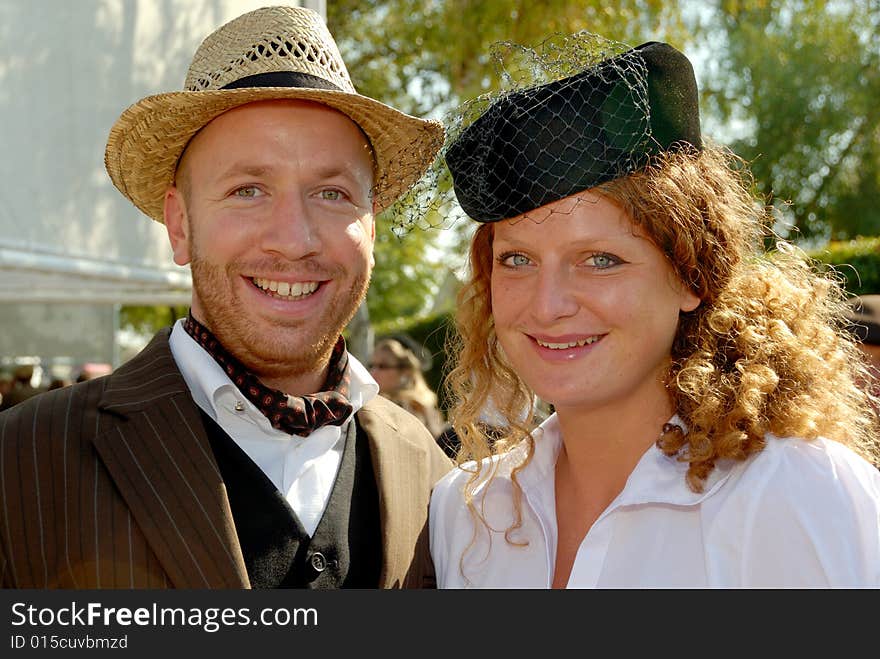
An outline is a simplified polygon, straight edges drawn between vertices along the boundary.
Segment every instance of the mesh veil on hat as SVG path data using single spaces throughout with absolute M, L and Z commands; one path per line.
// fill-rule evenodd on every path
M 434 159 L 444 137 L 441 123 L 413 117 L 356 92 L 334 40 L 320 16 L 308 8 L 278 6 L 258 9 L 227 22 L 204 40 L 196 52 L 187 73 L 184 90 L 146 97 L 124 111 L 110 131 L 105 152 L 105 166 L 114 185 L 146 215 L 163 223 L 164 193 L 172 182 L 179 158 L 190 139 L 206 124 L 227 110 L 255 101 L 283 99 L 309 100 L 325 104 L 349 116 L 369 138 L 375 161 L 374 200 L 377 212 L 383 211 L 415 183 Z
M 483 223 L 513 217 L 644 167 L 651 155 L 678 147 L 702 148 L 696 79 L 688 58 L 668 44 L 652 41 L 589 64 L 577 74 L 497 95 L 479 116 L 450 141 L 444 151 L 458 204 L 473 219 Z

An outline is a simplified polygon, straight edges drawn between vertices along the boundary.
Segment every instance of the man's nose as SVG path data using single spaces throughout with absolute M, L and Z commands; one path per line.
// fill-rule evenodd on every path
M 271 210 L 270 216 L 265 219 L 262 234 L 262 250 L 293 261 L 320 252 L 320 232 L 315 214 L 299 194 L 290 194 L 278 198 Z

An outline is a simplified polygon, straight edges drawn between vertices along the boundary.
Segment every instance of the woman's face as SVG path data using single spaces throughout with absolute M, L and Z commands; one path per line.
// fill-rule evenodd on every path
M 602 407 L 621 402 L 632 403 L 640 398 L 665 396 L 662 376 L 669 359 L 680 311 L 692 311 L 700 301 L 679 282 L 663 254 L 633 226 L 631 219 L 618 207 L 598 194 L 588 191 L 558 201 L 519 217 L 495 223 L 491 283 L 492 312 L 499 341 L 514 369 L 539 397 L 553 404 L 560 411 L 567 407 L 580 409 Z

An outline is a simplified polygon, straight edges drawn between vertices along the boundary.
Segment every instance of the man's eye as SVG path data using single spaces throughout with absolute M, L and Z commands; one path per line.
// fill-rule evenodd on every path
M 331 189 L 321 190 L 321 197 L 326 200 L 332 201 L 336 201 L 342 198 L 341 192 L 339 190 Z
M 235 196 L 245 198 L 251 198 L 257 196 L 260 192 L 258 188 L 254 186 L 246 186 L 237 189 L 234 193 Z

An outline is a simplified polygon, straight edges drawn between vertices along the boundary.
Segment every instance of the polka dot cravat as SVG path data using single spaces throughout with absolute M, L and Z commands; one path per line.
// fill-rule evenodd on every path
M 328 374 L 321 391 L 303 396 L 293 396 L 265 385 L 240 362 L 225 349 L 211 332 L 189 314 L 183 325 L 188 334 L 213 357 L 236 386 L 268 419 L 273 427 L 293 435 L 304 436 L 325 425 L 341 426 L 353 410 L 348 398 L 350 389 L 350 378 L 345 340 L 341 335 L 332 350 Z

